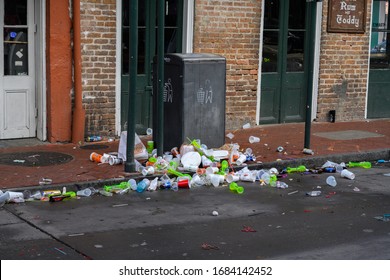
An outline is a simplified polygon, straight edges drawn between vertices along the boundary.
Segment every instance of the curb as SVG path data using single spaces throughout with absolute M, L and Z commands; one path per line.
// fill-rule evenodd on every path
M 273 162 L 248 164 L 243 166 L 235 167 L 236 172 L 237 171 L 245 167 L 247 167 L 252 170 L 261 169 L 269 169 L 273 167 L 278 169 L 282 169 L 288 166 L 294 166 L 303 165 L 310 168 L 321 166 L 327 161 L 339 162 L 360 161 L 375 161 L 381 159 L 390 159 L 390 149 L 379 149 L 381 150 L 368 151 L 360 153 L 351 153 L 317 156 L 309 156 L 305 158 L 300 158 L 296 159 L 275 161 Z M 106 179 L 91 181 L 54 184 L 41 186 L 34 186 L 6 189 L 11 191 L 36 190 L 63 189 L 65 186 L 68 191 L 75 191 L 90 187 L 94 187 L 95 189 L 104 187 L 106 185 L 114 185 L 127 180 L 132 179 L 139 180 L 145 178 L 152 179 L 163 175 L 161 174 L 146 176 L 136 173 L 126 177 Z

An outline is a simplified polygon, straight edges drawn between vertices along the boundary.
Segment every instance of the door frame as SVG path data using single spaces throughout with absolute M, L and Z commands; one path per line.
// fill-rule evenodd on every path
M 318 94 L 318 84 L 320 61 L 320 49 L 322 14 L 323 5 L 322 1 L 317 3 L 316 11 L 315 36 L 314 57 L 313 74 L 312 97 L 312 111 L 311 118 L 312 122 L 316 118 Z M 261 101 L 261 90 L 262 80 L 261 82 L 262 74 L 261 68 L 262 70 L 263 55 L 262 51 L 263 49 L 263 45 L 264 17 L 265 1 L 263 0 L 262 3 L 262 11 L 260 19 L 260 29 L 259 50 L 258 73 L 257 93 L 256 112 L 256 119 L 255 121 L 256 125 L 260 125 Z
M 46 58 L 45 54 L 46 46 L 46 0 L 34 0 L 32 9 L 34 14 L 33 23 L 34 34 L 33 35 L 34 53 L 32 54 L 35 58 L 33 67 L 31 68 L 34 73 L 34 81 L 35 99 L 30 101 L 35 103 L 36 112 L 35 121 L 35 137 L 40 140 L 43 141 L 47 140 L 47 134 L 46 125 L 47 121 L 46 98 Z
M 47 106 L 46 85 L 47 81 L 46 74 L 46 10 L 46 0 L 35 0 L 35 24 L 36 28 L 35 37 L 35 55 L 36 59 L 35 64 L 35 68 L 36 74 L 35 79 L 36 101 L 36 105 L 38 113 L 36 123 L 37 127 L 36 136 L 39 140 L 43 141 L 47 141 Z

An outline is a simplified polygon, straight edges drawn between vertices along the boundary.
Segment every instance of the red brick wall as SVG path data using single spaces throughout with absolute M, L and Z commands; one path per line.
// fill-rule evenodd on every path
M 320 64 L 319 80 L 318 101 L 317 120 L 322 121 L 326 121 L 329 110 L 336 110 L 336 121 L 345 121 L 359 119 L 363 119 L 365 115 L 365 111 L 367 84 L 369 53 L 369 37 L 370 29 L 371 1 L 367 1 L 367 9 L 366 30 L 364 34 L 336 33 L 327 33 L 328 0 L 323 1 L 323 13 L 321 41 Z
M 195 7 L 194 38 L 194 52 L 212 53 L 221 55 L 226 58 L 227 66 L 227 75 L 226 80 L 227 84 L 226 95 L 226 128 L 229 129 L 240 127 L 247 122 L 256 123 L 256 117 L 257 89 L 258 69 L 261 7 L 261 0 L 234 0 L 230 1 L 218 0 L 195 0 Z
M 83 102 L 86 112 L 86 136 L 90 135 L 113 136 L 115 132 L 115 82 L 116 60 L 116 0 L 81 0 L 81 41 L 82 47 L 81 51 L 82 59 L 82 80 Z

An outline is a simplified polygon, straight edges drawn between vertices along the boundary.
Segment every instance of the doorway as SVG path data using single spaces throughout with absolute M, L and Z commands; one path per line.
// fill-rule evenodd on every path
M 262 51 L 260 113 L 260 118 L 259 123 L 264 124 L 268 124 L 294 122 L 301 122 L 305 120 L 305 109 L 309 68 L 308 60 L 309 52 L 307 36 L 316 23 L 308 22 L 306 15 L 308 11 L 306 1 L 302 0 L 296 1 L 288 0 L 284 1 L 280 0 L 265 0 L 264 7 L 263 38 Z
M 0 139 L 25 138 L 36 136 L 36 123 L 37 115 L 35 81 L 35 27 L 34 20 L 35 1 L 23 0 L 14 0 L 12 1 L 0 0 L 0 52 L 3 57 L 0 61 Z
M 157 1 L 151 0 L 138 0 L 138 64 L 137 68 L 136 117 L 135 121 L 137 134 L 145 134 L 147 128 L 152 127 L 152 64 L 153 58 L 157 53 Z M 165 24 L 164 28 L 165 42 L 165 53 L 180 53 L 182 50 L 183 9 L 183 0 L 165 0 Z M 128 103 L 129 59 L 128 55 L 129 45 L 129 18 L 130 14 L 129 9 L 129 0 L 122 0 L 122 49 L 121 110 L 121 130 L 126 130 L 128 111 Z

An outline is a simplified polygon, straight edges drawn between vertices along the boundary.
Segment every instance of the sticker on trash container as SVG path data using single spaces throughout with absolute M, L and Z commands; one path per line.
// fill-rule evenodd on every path
M 197 102 L 203 105 L 208 103 L 212 104 L 213 94 L 213 93 L 210 80 L 207 80 L 206 79 L 204 88 L 202 87 L 199 88 L 197 92 Z
M 172 85 L 170 77 L 166 83 L 165 83 L 164 87 L 163 102 L 166 102 L 173 103 L 173 92 Z

